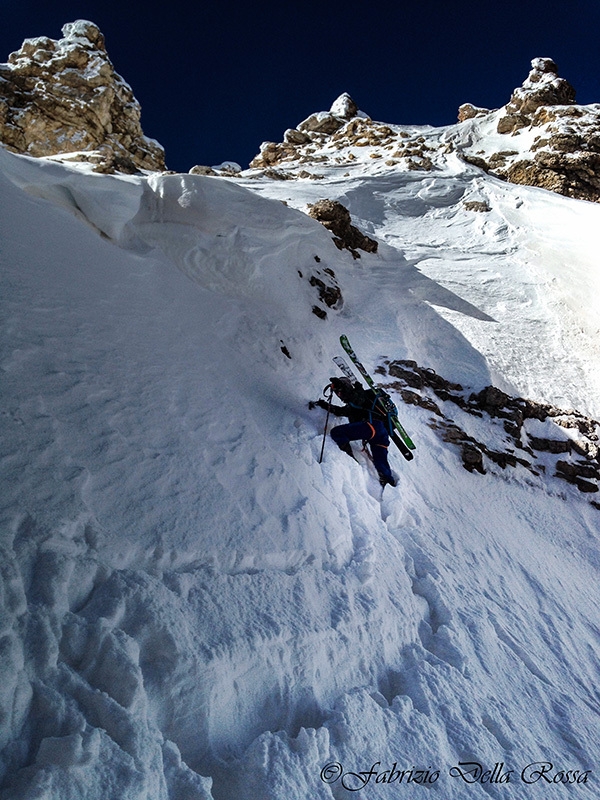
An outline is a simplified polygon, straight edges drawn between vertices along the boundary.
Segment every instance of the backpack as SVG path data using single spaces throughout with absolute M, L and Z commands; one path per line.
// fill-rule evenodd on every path
M 393 424 L 390 417 L 397 416 L 397 409 L 390 396 L 381 390 L 369 389 L 360 388 L 356 387 L 351 398 L 349 399 L 348 404 L 358 408 L 365 409 L 372 415 L 380 419 L 384 422 L 389 434 L 393 429 Z

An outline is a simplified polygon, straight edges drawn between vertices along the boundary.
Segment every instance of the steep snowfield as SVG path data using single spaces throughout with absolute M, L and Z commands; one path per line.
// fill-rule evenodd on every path
M 318 464 L 324 414 L 306 408 L 328 382 L 343 331 L 372 370 L 386 358 L 410 358 L 476 391 L 491 383 L 516 393 L 599 415 L 598 207 L 495 180 L 451 157 L 439 173 L 403 172 L 360 163 L 352 170 L 327 168 L 322 181 L 275 182 L 245 174 L 235 181 L 199 176 L 108 177 L 0 151 L 2 211 L 2 503 L 1 799 L 280 800 L 350 797 L 378 761 L 360 797 L 402 797 L 424 779 L 439 798 L 600 796 L 598 771 L 600 646 L 597 596 L 600 513 L 575 487 L 521 470 L 469 474 L 415 406 L 401 406 L 401 419 L 419 446 L 412 464 L 391 453 L 400 488 L 381 493 L 368 461 L 357 464 L 327 445 L 323 465 Z M 327 230 L 303 213 L 307 202 L 336 197 L 349 207 L 355 224 L 382 242 L 378 253 L 357 259 L 335 247 Z M 332 269 L 343 292 L 343 304 L 321 320 L 311 312 L 318 296 L 308 278 Z M 495 775 L 456 774 L 455 766 L 478 761 Z M 561 785 L 561 770 L 577 770 L 585 785 Z M 490 213 L 467 212 L 463 199 L 486 200 Z

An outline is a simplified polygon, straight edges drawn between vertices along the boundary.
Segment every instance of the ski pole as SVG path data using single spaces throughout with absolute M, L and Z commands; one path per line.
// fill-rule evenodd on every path
M 331 401 L 333 393 L 333 386 L 329 386 L 330 390 L 329 396 L 327 399 L 328 404 L 323 436 L 322 446 L 318 463 L 322 463 L 327 432 L 328 422 L 330 414 L 331 405 Z

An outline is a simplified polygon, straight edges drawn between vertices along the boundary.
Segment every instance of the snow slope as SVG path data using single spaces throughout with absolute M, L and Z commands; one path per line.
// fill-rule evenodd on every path
M 234 180 L 188 175 L 114 177 L 0 151 L 2 214 L 2 513 L 1 798 L 284 800 L 352 797 L 377 761 L 361 796 L 399 798 L 424 780 L 439 798 L 537 797 L 554 778 L 549 794 L 600 797 L 597 768 L 600 646 L 597 599 L 599 511 L 573 487 L 520 470 L 470 475 L 416 407 L 402 405 L 401 418 L 419 445 L 412 464 L 390 454 L 401 485 L 382 496 L 368 461 L 354 462 L 327 445 L 323 465 L 318 464 L 324 414 L 306 408 L 328 382 L 342 331 L 372 369 L 385 358 L 409 358 L 477 391 L 489 384 L 599 416 L 599 366 L 596 246 L 600 207 L 497 181 L 451 157 L 438 173 L 402 172 L 360 162 L 352 170 L 326 168 L 324 181 L 273 182 L 247 173 Z M 328 231 L 301 211 L 325 195 L 345 202 L 358 226 L 381 241 L 379 253 L 356 259 L 335 247 Z M 334 270 L 345 299 L 322 320 L 311 312 L 317 298 L 309 275 Z M 460 202 L 481 196 L 493 209 L 485 215 L 467 211 Z M 458 762 L 477 762 L 495 774 L 456 773 Z

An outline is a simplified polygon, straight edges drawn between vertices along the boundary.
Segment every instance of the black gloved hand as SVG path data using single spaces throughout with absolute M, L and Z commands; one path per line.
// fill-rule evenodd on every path
M 316 401 L 310 401 L 309 404 L 309 409 L 311 410 L 318 406 L 318 407 L 322 408 L 326 410 L 328 409 L 328 405 L 326 401 L 322 399 L 320 399 Z

